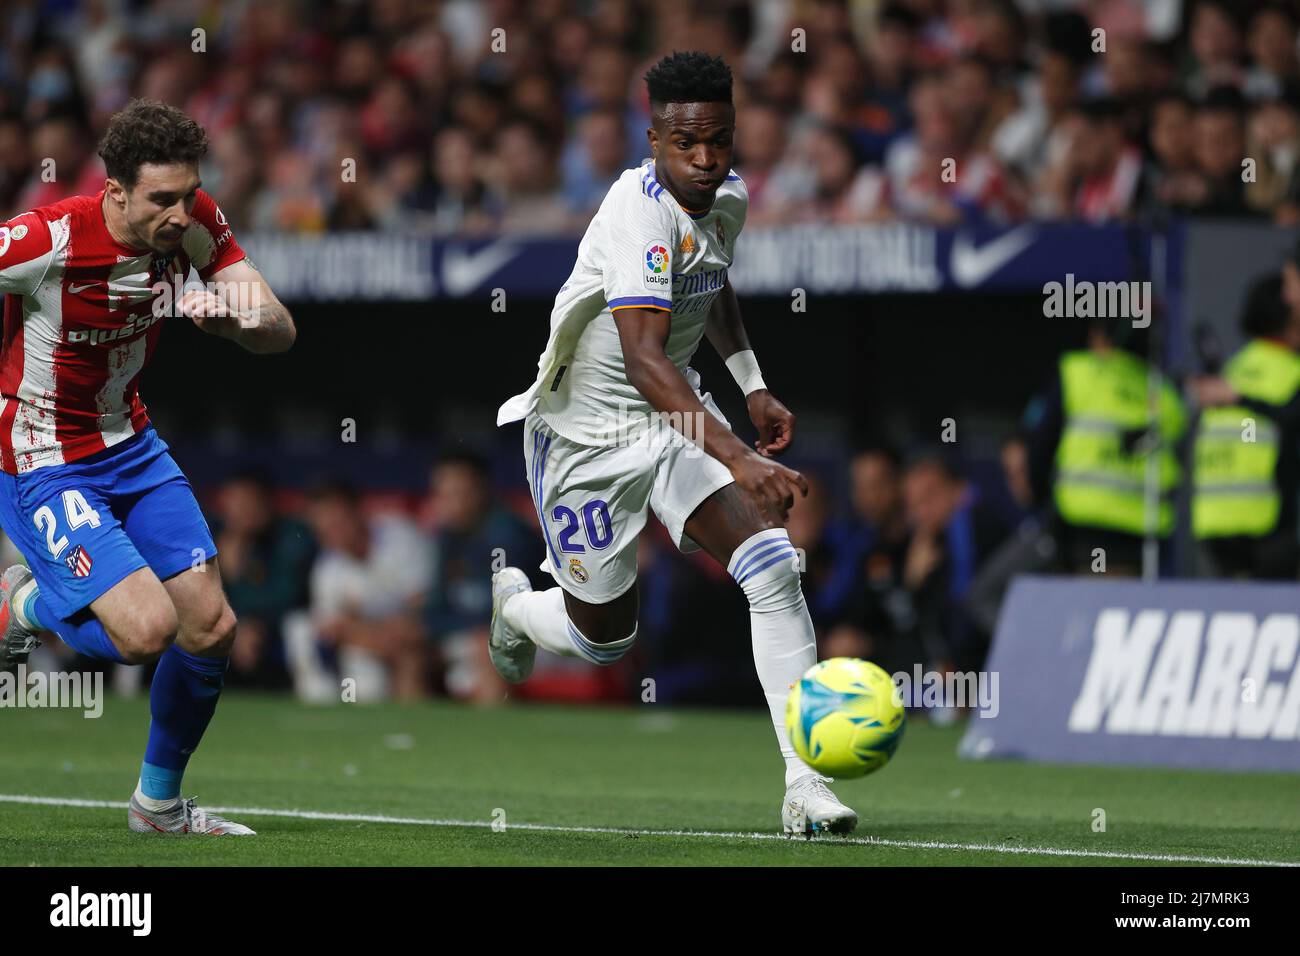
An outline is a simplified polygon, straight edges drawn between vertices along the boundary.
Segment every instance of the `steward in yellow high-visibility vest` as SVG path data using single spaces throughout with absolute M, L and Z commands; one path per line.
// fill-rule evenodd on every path
M 1243 329 L 1254 337 L 1226 363 L 1221 376 L 1196 379 L 1192 386 L 1203 408 L 1195 435 L 1192 510 L 1192 532 L 1202 544 L 1214 571 L 1223 576 L 1295 578 L 1300 548 L 1297 544 L 1296 486 L 1300 478 L 1300 328 L 1282 300 L 1282 281 L 1275 275 L 1253 286 L 1242 319 Z
M 1095 324 L 1089 335 L 1089 348 L 1062 354 L 1059 364 L 1059 396 L 1054 392 L 1037 428 L 1031 451 L 1031 474 L 1036 474 L 1041 497 L 1049 497 L 1043 478 L 1050 473 L 1050 499 L 1056 513 L 1062 558 L 1068 569 L 1081 573 L 1103 568 L 1111 574 L 1137 574 L 1140 568 L 1142 540 L 1149 530 L 1164 538 L 1173 530 L 1176 489 L 1181 475 L 1176 445 L 1186 428 L 1186 415 L 1179 395 L 1167 381 L 1160 379 L 1158 407 L 1154 415 L 1149 409 L 1150 366 L 1133 353 L 1114 346 L 1106 329 Z M 1152 514 L 1148 514 L 1145 490 L 1149 457 L 1154 455 L 1159 497 Z

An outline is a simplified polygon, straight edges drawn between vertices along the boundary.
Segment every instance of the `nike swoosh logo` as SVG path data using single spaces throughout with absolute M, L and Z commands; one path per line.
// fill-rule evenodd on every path
M 967 233 L 959 233 L 955 238 L 951 253 L 951 271 L 954 282 L 965 289 L 978 286 L 1000 270 L 1033 243 L 1036 233 L 1032 226 L 1020 226 L 977 248 Z
M 459 246 L 452 246 L 447 249 L 442 262 L 443 287 L 450 296 L 458 296 L 467 294 L 475 290 L 488 278 L 497 272 L 517 255 L 519 248 L 513 241 L 499 240 L 471 253 Z
M 81 285 L 69 284 L 68 289 L 69 294 L 76 294 L 80 292 L 93 287 L 97 285 L 97 282 L 91 282 Z

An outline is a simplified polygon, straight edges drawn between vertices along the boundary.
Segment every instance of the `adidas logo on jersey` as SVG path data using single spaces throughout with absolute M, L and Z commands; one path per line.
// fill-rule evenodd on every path
M 694 233 L 688 232 L 681 242 L 679 249 L 680 254 L 685 255 L 690 254 L 696 251 L 696 245 L 693 234 Z

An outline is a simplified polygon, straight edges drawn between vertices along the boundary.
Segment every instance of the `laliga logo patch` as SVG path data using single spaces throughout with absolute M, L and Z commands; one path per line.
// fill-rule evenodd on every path
M 571 558 L 569 564 L 569 571 L 571 575 L 578 583 L 585 584 L 589 579 L 589 574 L 582 565 L 581 560 L 576 558 Z
M 671 280 L 669 272 L 670 262 L 670 254 L 666 243 L 658 241 L 652 241 L 646 245 L 644 252 L 644 273 L 643 277 L 645 285 L 651 288 L 660 289 L 667 288 L 670 284 Z
M 12 241 L 18 241 L 24 238 L 28 232 L 28 227 L 24 224 L 18 224 L 11 228 L 6 226 L 0 227 L 0 256 L 3 256 L 8 250 Z

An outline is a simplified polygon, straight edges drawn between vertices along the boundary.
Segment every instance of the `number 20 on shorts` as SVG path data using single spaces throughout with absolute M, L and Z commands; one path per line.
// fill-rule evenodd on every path
M 564 525 L 558 535 L 560 551 L 564 553 L 585 553 L 587 548 L 573 540 L 580 528 L 584 531 L 587 544 L 593 550 L 601 550 L 609 546 L 613 539 L 612 521 L 605 501 L 596 498 L 580 508 L 581 518 L 571 509 L 559 504 L 551 512 L 551 519 Z

